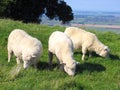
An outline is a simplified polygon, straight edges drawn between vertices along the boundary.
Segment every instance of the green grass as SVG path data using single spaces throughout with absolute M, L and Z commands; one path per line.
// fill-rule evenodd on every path
M 75 53 L 74 56 L 75 60 L 80 62 L 80 65 L 77 66 L 76 75 L 73 77 L 68 76 L 65 72 L 58 70 L 56 66 L 56 61 L 54 57 L 54 68 L 52 71 L 48 70 L 48 39 L 51 33 L 55 31 L 56 30 L 64 31 L 65 27 L 55 26 L 54 27 L 50 26 L 35 24 L 24 24 L 18 21 L 14 21 L 7 19 L 8 20 L 2 19 L 0 19 L 0 90 L 120 90 L 120 34 L 116 34 L 111 32 L 107 32 L 89 31 L 95 33 L 98 37 L 104 44 L 108 45 L 111 51 L 110 58 L 108 59 L 100 57 L 96 55 L 90 58 L 85 58 L 87 59 L 83 62 L 81 59 L 81 54 L 79 53 Z M 38 64 L 38 69 L 31 67 L 29 69 L 25 70 L 24 71 L 23 66 L 18 73 L 16 70 L 15 72 L 16 68 L 21 67 L 21 65 L 19 66 L 16 65 L 15 57 L 14 56 L 9 64 L 7 61 L 7 39 L 9 34 L 12 30 L 18 28 L 19 28 L 24 30 L 31 35 L 41 40 L 44 49 L 43 54 Z

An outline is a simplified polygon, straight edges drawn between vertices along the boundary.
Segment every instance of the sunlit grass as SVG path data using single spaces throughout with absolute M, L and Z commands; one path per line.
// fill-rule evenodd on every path
M 110 58 L 104 58 L 100 57 L 95 54 L 93 57 L 89 58 L 86 55 L 86 60 L 84 61 L 81 60 L 81 52 L 75 53 L 74 56 L 75 60 L 80 62 L 80 65 L 77 65 L 76 75 L 73 77 L 68 76 L 67 74 L 62 71 L 58 70 L 56 66 L 57 64 L 55 58 L 54 59 L 54 69 L 50 71 L 48 68 L 48 39 L 51 33 L 57 30 L 62 31 L 64 31 L 65 27 L 57 26 L 50 26 L 35 24 L 24 24 L 18 21 L 14 21 L 6 19 L 0 19 L 0 90 L 119 90 L 120 88 L 120 35 L 111 32 L 107 32 L 89 31 L 95 33 L 99 39 L 101 41 L 106 45 L 108 45 L 110 49 Z M 43 52 L 41 59 L 39 59 L 38 68 L 38 69 L 33 68 L 32 66 L 28 69 L 24 70 L 22 64 L 19 66 L 16 64 L 15 57 L 13 56 L 10 63 L 7 62 L 7 39 L 9 34 L 12 30 L 17 28 L 22 29 L 24 30 L 31 35 L 41 40 L 44 49 Z

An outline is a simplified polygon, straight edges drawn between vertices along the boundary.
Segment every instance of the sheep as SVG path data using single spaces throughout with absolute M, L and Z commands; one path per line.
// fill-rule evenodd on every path
M 11 59 L 13 52 L 16 57 L 16 61 L 18 65 L 19 64 L 22 62 L 22 59 L 24 64 L 23 65 L 24 68 L 28 68 L 32 63 L 36 69 L 37 66 L 36 66 L 39 56 L 40 58 L 43 50 L 42 43 L 37 39 L 33 37 L 28 34 L 23 30 L 18 29 L 14 29 L 10 34 L 8 38 L 7 51 L 8 49 L 8 62 L 10 62 L 10 58 Z
M 53 55 L 56 55 L 57 59 L 59 63 L 67 74 L 71 76 L 74 76 L 75 74 L 76 64 L 77 64 L 75 60 L 73 58 L 73 46 L 72 42 L 63 32 L 59 31 L 56 31 L 52 33 L 49 38 L 48 44 L 49 62 L 50 66 L 52 66 L 52 63 Z
M 109 53 L 110 51 L 107 45 L 106 47 L 102 42 L 99 41 L 95 34 L 94 34 L 90 32 L 88 32 L 82 29 L 75 27 L 67 27 L 64 32 L 68 37 L 72 40 L 74 49 L 76 49 L 77 50 L 82 48 L 82 52 L 83 56 L 82 54 L 82 60 L 84 60 L 85 56 L 85 55 L 87 52 L 88 50 L 89 52 L 89 58 L 91 55 L 91 53 L 92 51 L 97 52 L 95 53 L 103 57 L 109 57 Z

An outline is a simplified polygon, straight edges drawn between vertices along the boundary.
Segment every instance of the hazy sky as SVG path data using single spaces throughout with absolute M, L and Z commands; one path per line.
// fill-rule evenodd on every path
M 66 3 L 72 7 L 73 11 L 76 10 L 91 11 L 119 11 L 120 13 L 120 0 L 64 0 Z

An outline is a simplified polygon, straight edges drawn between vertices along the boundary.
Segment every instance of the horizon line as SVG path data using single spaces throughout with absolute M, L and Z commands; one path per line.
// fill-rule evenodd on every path
M 88 12 L 119 12 L 120 14 L 120 11 L 112 11 L 102 10 L 104 11 L 100 10 L 72 10 L 73 12 L 77 11 Z

